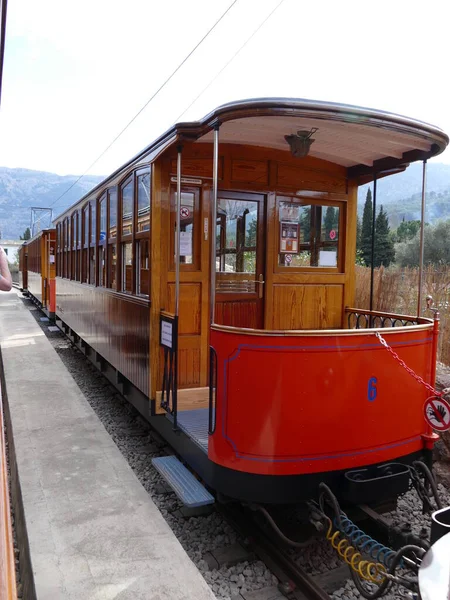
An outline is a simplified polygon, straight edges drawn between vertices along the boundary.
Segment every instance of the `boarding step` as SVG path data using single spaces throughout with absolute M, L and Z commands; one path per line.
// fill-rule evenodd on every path
M 195 477 L 178 459 L 176 456 L 165 456 L 163 457 L 153 458 L 151 462 L 156 469 L 170 486 L 183 504 L 188 507 L 199 507 L 214 503 L 214 498 Z

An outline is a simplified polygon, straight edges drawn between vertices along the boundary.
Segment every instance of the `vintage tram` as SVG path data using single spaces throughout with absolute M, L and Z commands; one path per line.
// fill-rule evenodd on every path
M 56 233 L 55 229 L 46 229 L 40 231 L 29 240 L 23 244 L 19 252 L 19 282 L 20 288 L 28 294 L 35 304 L 39 306 L 50 319 L 55 319 L 56 290 L 55 285 L 56 263 Z
M 423 405 L 430 392 L 395 360 L 376 334 L 425 382 L 434 384 L 438 322 L 421 314 L 400 316 L 354 307 L 357 204 L 358 185 L 404 170 L 411 162 L 431 158 L 444 150 L 449 138 L 437 127 L 384 112 L 339 104 L 293 99 L 256 99 L 223 105 L 198 122 L 178 123 L 56 219 L 56 318 L 58 323 L 164 437 L 206 485 L 221 495 L 247 501 L 274 503 L 300 502 L 314 496 L 322 480 L 341 497 L 358 502 L 368 494 L 374 503 L 390 490 L 402 490 L 408 481 L 407 463 L 430 456 L 436 436 L 423 419 Z

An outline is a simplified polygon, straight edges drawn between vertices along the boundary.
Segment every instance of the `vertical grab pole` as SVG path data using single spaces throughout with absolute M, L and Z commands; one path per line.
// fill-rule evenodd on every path
M 427 161 L 426 158 L 423 162 L 422 192 L 421 217 L 420 240 L 419 263 L 419 272 L 418 293 L 417 316 L 419 318 L 421 313 L 422 297 L 422 286 L 423 274 L 424 252 L 424 237 L 425 215 L 425 201 L 426 179 L 426 171 Z
M 213 326 L 215 319 L 215 303 L 216 281 L 216 233 L 217 211 L 218 181 L 218 167 L 219 155 L 218 151 L 219 139 L 219 123 L 216 123 L 214 127 L 214 144 L 213 167 L 213 195 L 212 204 L 211 227 L 211 279 L 210 302 L 210 322 Z
M 177 164 L 177 188 L 176 211 L 176 233 L 175 256 L 175 315 L 178 319 L 179 313 L 179 305 L 180 283 L 180 229 L 181 219 L 180 215 L 181 205 L 181 162 L 182 146 L 178 145 Z
M 172 405 L 173 429 L 177 430 L 177 399 L 178 377 L 178 330 L 179 312 L 180 290 L 180 237 L 181 217 L 180 213 L 181 209 L 181 167 L 182 145 L 178 145 L 177 164 L 177 189 L 176 212 L 176 237 L 175 260 L 175 317 L 173 337 L 173 342 L 174 346 L 173 351 L 173 372 Z
M 374 281 L 374 267 L 375 245 L 375 234 L 376 212 L 376 203 L 377 181 L 377 173 L 374 173 L 374 183 L 373 204 L 372 227 L 372 234 L 371 257 L 371 268 L 370 291 L 370 306 L 369 310 L 372 311 L 373 309 L 373 303 Z M 370 315 L 370 328 L 372 325 L 373 319 Z

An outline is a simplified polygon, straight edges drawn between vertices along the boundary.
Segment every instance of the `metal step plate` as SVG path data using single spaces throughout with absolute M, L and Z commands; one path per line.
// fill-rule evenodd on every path
M 178 459 L 176 456 L 166 456 L 152 459 L 153 465 L 173 490 L 182 503 L 188 507 L 198 507 L 214 503 L 214 498 L 194 476 Z

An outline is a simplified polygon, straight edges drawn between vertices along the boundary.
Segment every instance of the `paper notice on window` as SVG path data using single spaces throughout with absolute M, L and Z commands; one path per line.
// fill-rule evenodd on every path
M 337 252 L 335 251 L 320 251 L 319 254 L 319 266 L 326 267 L 336 267 L 337 265 Z
M 55 262 L 55 257 L 54 255 L 50 255 L 49 258 L 49 260 L 50 264 L 54 264 Z
M 180 231 L 180 256 L 192 256 L 192 232 L 189 231 L 187 232 Z

